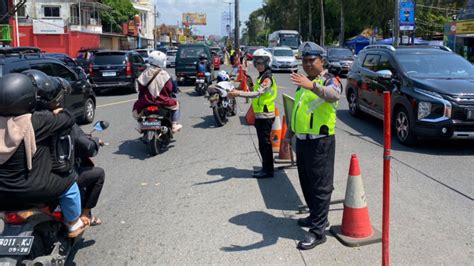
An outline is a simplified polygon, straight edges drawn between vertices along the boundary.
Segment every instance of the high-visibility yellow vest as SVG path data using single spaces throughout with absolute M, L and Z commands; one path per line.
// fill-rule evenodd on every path
M 257 97 L 252 100 L 252 104 L 253 110 L 256 113 L 269 112 L 274 112 L 275 110 L 275 100 L 277 96 L 277 86 L 274 78 L 272 76 L 272 82 L 271 91 L 268 91 Z M 253 89 L 254 91 L 258 91 L 260 87 L 261 79 L 257 79 L 257 81 L 254 85 Z
M 323 133 L 320 131 L 321 127 L 326 126 L 328 135 L 335 135 L 336 115 L 336 110 L 339 102 L 332 103 L 328 103 L 313 92 L 307 89 L 299 88 L 295 95 L 295 102 L 292 113 L 291 125 L 292 131 L 298 134 L 305 134 L 318 135 Z M 318 78 L 312 81 L 323 85 L 324 81 Z

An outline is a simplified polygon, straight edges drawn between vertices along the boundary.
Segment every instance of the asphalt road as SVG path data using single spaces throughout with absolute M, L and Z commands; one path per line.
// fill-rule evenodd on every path
M 201 264 L 370 265 L 381 264 L 381 243 L 359 248 L 346 248 L 329 234 L 327 243 L 312 250 L 303 252 L 296 250 L 297 241 L 304 236 L 305 231 L 297 226 L 296 219 L 304 216 L 296 213 L 303 200 L 296 169 L 280 170 L 273 179 L 257 180 L 250 177 L 253 169 L 260 166 L 255 128 L 244 125 L 244 117 L 249 105 L 239 98 L 240 117 L 232 117 L 224 127 L 216 128 L 206 99 L 195 95 L 192 87 L 183 87 L 180 95 L 183 130 L 177 135 L 169 150 L 155 157 L 150 157 L 145 146 L 138 140 L 139 135 L 134 129 L 136 123 L 131 116 L 131 109 L 136 95 L 110 91 L 98 98 L 97 120 L 108 120 L 111 125 L 107 131 L 95 134 L 110 143 L 95 159 L 95 164 L 106 169 L 106 181 L 99 205 L 94 212 L 105 223 L 87 231 L 73 261 L 78 265 L 104 265 Z M 424 141 L 411 148 L 400 145 L 393 139 L 392 162 L 390 244 L 391 260 L 394 265 L 425 264 L 469 265 L 474 261 L 473 249 L 474 141 Z M 354 153 L 359 156 L 372 225 L 380 231 L 382 227 L 382 122 L 369 117 L 357 118 L 350 117 L 345 96 L 338 111 L 334 201 L 344 198 L 350 157 Z M 294 88 L 287 74 L 276 74 L 279 92 L 294 95 Z M 343 204 L 336 203 L 331 206 L 329 219 L 332 225 L 341 224 Z M 251 68 L 250 74 L 255 78 L 256 72 Z

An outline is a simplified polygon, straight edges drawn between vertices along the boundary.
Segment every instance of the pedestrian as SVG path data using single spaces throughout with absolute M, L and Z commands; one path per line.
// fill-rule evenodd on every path
M 295 101 L 292 113 L 289 129 L 283 141 L 284 149 L 288 149 L 292 137 L 296 134 L 296 147 L 298 175 L 305 200 L 310 212 L 309 217 L 298 219 L 298 224 L 303 227 L 309 227 L 309 233 L 298 244 L 298 249 L 307 250 L 326 242 L 325 229 L 329 226 L 328 214 L 333 185 L 335 150 L 335 136 L 336 110 L 342 89 L 339 80 L 329 73 L 325 66 L 326 62 L 325 54 L 313 43 L 307 43 L 304 47 L 302 55 L 303 68 L 307 75 L 294 73 L 290 76 L 293 83 L 298 86 L 295 96 Z
M 273 154 L 270 135 L 271 135 L 272 126 L 275 119 L 275 100 L 277 96 L 277 85 L 270 69 L 271 59 L 271 54 L 267 51 L 263 49 L 258 49 L 254 54 L 253 64 L 259 72 L 259 76 L 253 88 L 253 92 L 245 92 L 237 90 L 232 91 L 228 94 L 232 97 L 236 97 L 253 98 L 252 107 L 255 114 L 255 125 L 257 133 L 259 145 L 259 151 L 262 158 L 262 169 L 253 173 L 252 176 L 256 178 L 268 178 L 274 176 Z

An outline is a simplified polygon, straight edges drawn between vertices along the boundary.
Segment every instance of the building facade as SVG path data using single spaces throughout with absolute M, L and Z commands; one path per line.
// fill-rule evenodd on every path
M 444 37 L 444 41 L 445 45 L 449 47 L 454 51 L 468 60 L 474 64 L 474 0 L 468 0 L 467 7 L 458 14 L 457 20 L 449 23 L 445 25 Z
M 137 11 L 141 21 L 141 25 L 139 33 L 140 40 L 138 45 L 141 48 L 154 48 L 154 36 L 155 20 L 154 7 L 151 0 L 132 0 L 132 4 Z

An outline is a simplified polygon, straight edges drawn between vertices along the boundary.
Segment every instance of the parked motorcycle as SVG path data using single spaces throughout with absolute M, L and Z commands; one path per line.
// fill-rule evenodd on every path
M 208 80 L 210 76 L 210 73 L 208 72 L 197 72 L 196 76 L 195 89 L 198 95 L 203 96 L 201 95 L 205 95 L 209 85 Z
M 235 88 L 232 82 L 224 81 L 218 83 L 214 86 L 209 87 L 209 96 L 210 106 L 212 109 L 215 120 L 218 127 L 220 127 L 226 124 L 228 120 L 227 116 L 233 116 L 237 114 L 237 102 L 235 98 L 228 97 L 229 92 L 235 89 Z
M 57 202 L 47 204 L 44 204 L 31 209 L 4 212 L 0 211 L 0 219 L 4 221 L 3 230 L 0 234 L 0 265 L 9 265 L 13 266 L 20 265 L 64 265 L 74 247 L 82 237 L 68 238 L 68 230 L 64 222 L 62 212 Z M 105 130 L 109 124 L 104 121 L 97 121 L 92 132 Z M 87 163 L 93 166 L 93 162 L 89 159 Z
M 143 115 L 141 118 L 141 124 L 140 128 L 143 133 L 142 140 L 149 148 L 151 155 L 154 156 L 162 152 L 166 149 L 173 138 L 172 129 L 171 115 L 170 111 L 165 108 L 155 105 L 148 105 L 143 111 Z

